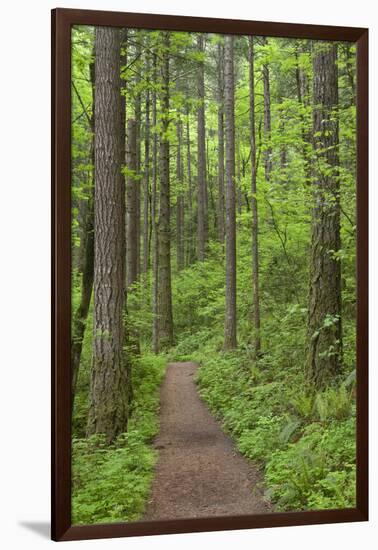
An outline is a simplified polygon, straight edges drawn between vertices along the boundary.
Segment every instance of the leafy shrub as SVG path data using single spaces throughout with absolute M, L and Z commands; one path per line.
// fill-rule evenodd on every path
M 91 438 L 85 440 L 73 441 L 73 484 L 72 517 L 73 523 L 99 523 L 125 520 L 137 520 L 143 512 L 145 500 L 149 489 L 156 457 L 154 451 L 148 447 L 135 430 L 127 441 L 119 442 L 112 447 L 103 447 L 93 442 Z
M 315 420 L 322 422 L 328 422 L 332 420 L 342 420 L 347 418 L 351 415 L 353 406 L 353 389 L 347 389 L 346 384 L 336 387 L 329 387 L 322 391 L 316 392 L 303 391 L 298 393 L 290 402 L 293 412 L 302 418 L 308 421 Z
M 306 392 L 300 392 L 294 396 L 290 402 L 290 404 L 293 408 L 294 412 L 304 419 L 308 420 L 313 417 L 314 403 L 314 394 Z
M 276 503 L 278 510 L 294 510 L 346 507 L 355 506 L 355 421 L 353 417 L 345 421 L 336 423 L 326 427 L 319 424 L 311 424 L 307 426 L 303 436 L 295 443 L 289 444 L 286 449 L 274 452 L 268 461 L 266 467 L 266 481 L 269 488 L 268 494 Z
M 333 419 L 338 420 L 342 420 L 347 418 L 350 416 L 352 407 L 352 392 L 347 390 L 345 386 L 343 385 L 338 388 L 330 387 L 323 392 L 316 395 L 314 403 L 316 414 L 321 422 Z
M 178 344 L 175 349 L 175 353 L 174 354 L 177 360 L 181 359 L 186 356 L 190 356 L 204 345 L 209 339 L 212 336 L 211 329 L 205 328 L 193 334 L 183 334 Z
M 262 462 L 268 460 L 271 454 L 277 449 L 280 433 L 282 432 L 283 422 L 283 418 L 276 416 L 270 415 L 268 416 L 262 416 L 257 420 L 256 427 L 251 430 L 244 430 L 238 439 L 238 447 L 241 452 L 250 459 Z

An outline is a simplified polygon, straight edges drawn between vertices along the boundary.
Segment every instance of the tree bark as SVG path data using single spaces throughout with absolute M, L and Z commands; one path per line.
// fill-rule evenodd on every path
M 223 65 L 224 57 L 224 49 L 223 44 L 218 43 L 217 48 L 218 95 L 218 236 L 219 240 L 223 245 L 225 237 L 224 201 L 224 107 L 223 103 L 224 87 L 224 69 Z
M 150 181 L 150 91 L 148 87 L 146 92 L 145 113 L 145 133 L 144 142 L 145 148 L 144 171 L 143 207 L 143 273 L 146 275 L 149 268 L 150 259 L 149 258 L 150 254 L 149 245 L 150 244 L 149 231 L 150 223 L 149 225 Z M 150 59 L 148 56 L 146 66 L 147 74 L 149 73 L 150 67 Z
M 313 126 L 315 160 L 313 164 L 314 178 L 314 204 L 312 214 L 312 226 L 310 264 L 310 281 L 308 315 L 308 338 L 307 377 L 318 387 L 322 387 L 340 372 L 342 356 L 341 303 L 341 262 L 334 257 L 334 253 L 340 250 L 340 202 L 339 163 L 338 148 L 339 144 L 338 99 L 337 46 L 321 43 L 315 49 L 313 63 L 314 78 L 313 83 L 314 103 Z
M 141 246 L 141 184 L 139 179 L 136 183 L 136 239 L 135 243 L 136 253 L 137 279 L 138 278 L 141 270 L 141 255 L 140 250 Z M 136 172 L 138 176 L 141 174 L 141 110 L 142 96 L 140 91 L 137 91 L 135 99 L 135 112 L 136 134 L 136 146 L 135 150 L 136 166 Z M 136 50 L 136 57 L 139 59 L 142 55 L 142 40 L 138 36 L 138 31 L 136 31 L 136 37 L 137 41 Z M 135 79 L 135 84 L 138 89 L 141 79 L 140 72 L 142 68 L 136 70 Z
M 152 122 L 154 131 L 153 136 L 152 165 L 152 186 L 151 209 L 152 231 L 152 311 L 153 315 L 152 336 L 152 346 L 155 354 L 159 353 L 159 334 L 158 301 L 158 276 L 159 242 L 158 235 L 157 212 L 157 174 L 158 152 L 158 138 L 156 130 L 157 124 L 157 99 L 156 86 L 153 90 L 152 111 Z M 156 54 L 153 55 L 153 78 L 156 85 L 157 79 L 157 61 Z
M 225 41 L 225 97 L 224 101 L 225 119 L 226 153 L 226 300 L 224 346 L 225 350 L 237 347 L 236 324 L 236 237 L 235 214 L 235 135 L 234 108 L 234 73 L 233 50 L 233 36 L 226 36 Z
M 129 403 L 126 358 L 123 351 L 124 340 L 123 311 L 124 304 L 125 222 L 124 187 L 121 174 L 122 158 L 122 134 L 120 76 L 120 30 L 110 27 L 97 27 L 95 37 L 96 66 L 95 73 L 95 183 L 94 251 L 95 255 L 94 280 L 94 325 L 92 369 L 90 387 L 90 404 L 87 430 L 88 434 L 104 433 L 108 442 L 113 441 L 117 435 L 125 431 L 127 426 Z
M 159 237 L 159 291 L 159 341 L 161 349 L 165 349 L 173 346 L 173 325 L 172 306 L 171 283 L 171 254 L 170 247 L 171 243 L 170 226 L 170 186 L 169 163 L 169 140 L 168 136 L 169 122 L 169 50 L 170 42 L 169 33 L 165 31 L 163 40 L 164 44 L 163 58 L 161 64 L 161 97 L 160 102 L 162 115 L 160 139 L 160 156 L 159 160 L 160 184 Z
M 194 232 L 193 225 L 193 194 L 192 179 L 191 156 L 190 126 L 190 120 L 189 101 L 187 96 L 186 124 L 187 167 L 188 198 L 188 213 L 187 218 L 188 222 L 187 237 L 186 262 L 189 266 L 193 261 L 195 257 L 195 246 L 193 236 Z
M 199 103 L 197 114 L 197 166 L 198 170 L 197 199 L 197 206 L 198 210 L 197 217 L 197 232 L 198 248 L 197 252 L 198 260 L 203 261 L 205 258 L 207 238 L 207 212 L 206 205 L 207 201 L 206 184 L 206 154 L 205 131 L 205 84 L 204 63 L 202 60 L 199 65 L 197 80 L 197 92 Z M 198 34 L 197 45 L 199 53 L 204 54 L 204 39 L 203 34 Z
M 253 298 L 253 321 L 254 327 L 253 343 L 254 355 L 256 359 L 261 351 L 261 340 L 260 331 L 261 327 L 260 312 L 259 285 L 259 258 L 258 235 L 258 206 L 256 194 L 257 190 L 256 150 L 255 97 L 254 68 L 254 41 L 253 37 L 249 37 L 249 84 L 250 106 L 250 135 L 251 157 L 251 201 L 252 223 L 252 276 Z

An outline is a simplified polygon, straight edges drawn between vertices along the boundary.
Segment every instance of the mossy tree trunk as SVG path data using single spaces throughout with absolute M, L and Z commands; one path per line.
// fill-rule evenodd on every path
M 218 43 L 217 48 L 217 65 L 218 97 L 218 122 L 217 126 L 218 136 L 218 236 L 219 240 L 223 245 L 225 237 L 225 221 L 224 216 L 225 212 L 224 203 L 224 125 L 224 46 L 222 43 Z
M 272 158 L 271 135 L 271 108 L 270 85 L 270 77 L 269 64 L 265 62 L 262 69 L 263 83 L 264 107 L 264 139 L 266 144 L 264 152 L 264 160 L 265 178 L 267 182 L 270 181 L 272 169 Z M 264 46 L 268 46 L 268 40 L 265 36 L 262 40 Z
M 146 91 L 145 108 L 145 129 L 144 146 L 145 150 L 144 167 L 143 192 L 143 272 L 146 278 L 150 263 L 150 224 L 149 220 L 150 204 L 150 123 L 150 107 L 151 105 L 150 90 L 149 86 Z M 150 69 L 150 56 L 147 56 L 146 67 L 147 75 L 149 75 Z
M 205 78 L 204 61 L 200 60 L 197 81 L 197 92 L 199 104 L 197 114 L 197 168 L 198 172 L 197 179 L 197 206 L 198 210 L 197 219 L 197 254 L 198 260 L 203 261 L 205 257 L 207 237 L 207 211 L 206 206 L 207 200 L 206 177 L 206 148 L 205 125 Z M 199 53 L 204 54 L 204 38 L 202 34 L 198 34 L 197 45 Z
M 252 241 L 252 276 L 253 298 L 253 327 L 254 331 L 253 342 L 254 355 L 256 359 L 259 355 L 261 350 L 260 321 L 259 273 L 259 257 L 258 234 L 258 219 L 257 186 L 256 151 L 256 134 L 255 111 L 255 84 L 254 80 L 255 76 L 254 71 L 254 41 L 253 37 L 249 37 L 249 77 L 250 121 L 251 168 L 251 200 L 252 222 L 252 229 L 251 233 Z
M 153 318 L 152 329 L 152 347 L 155 354 L 159 353 L 159 330 L 158 307 L 158 262 L 159 256 L 158 247 L 159 243 L 158 236 L 158 222 L 157 218 L 158 206 L 158 136 L 155 130 L 153 135 L 152 150 L 152 182 L 151 205 L 152 254 L 152 293 L 151 297 Z M 152 123 L 154 130 L 157 124 L 157 95 L 156 88 L 153 88 L 152 101 Z M 155 83 L 157 79 L 157 57 L 155 53 L 153 56 L 153 77 Z
M 186 259 L 186 265 L 190 265 L 195 259 L 195 248 L 193 236 L 195 237 L 194 233 L 193 212 L 193 193 L 192 176 L 191 153 L 190 126 L 189 92 L 187 92 L 186 99 L 187 103 L 186 110 L 186 146 L 187 190 L 187 232 Z
M 309 299 L 308 310 L 308 334 L 307 377 L 318 387 L 322 387 L 340 372 L 342 348 L 341 309 L 341 265 L 337 253 L 340 249 L 340 202 L 339 157 L 338 89 L 337 46 L 321 43 L 316 46 L 313 59 L 314 78 L 313 82 L 314 104 L 313 125 L 314 147 L 313 174 L 313 186 L 314 204 L 312 214 Z
M 159 345 L 161 349 L 168 348 L 173 345 L 173 326 L 171 280 L 171 245 L 170 222 L 170 177 L 169 170 L 170 166 L 169 157 L 169 139 L 168 135 L 169 123 L 169 50 L 170 40 L 169 33 L 165 32 L 163 36 L 163 51 L 161 65 L 161 96 L 160 100 L 161 112 L 161 125 L 159 159 L 160 191 L 160 204 L 158 228 L 158 238 L 159 242 L 158 247 L 158 281 L 159 337 Z
M 236 327 L 236 223 L 235 200 L 235 131 L 234 108 L 234 69 L 233 36 L 226 36 L 225 41 L 225 96 L 224 100 L 225 120 L 226 152 L 226 194 L 225 198 L 226 206 L 226 302 L 225 315 L 224 348 L 229 349 L 235 348 L 237 344 Z

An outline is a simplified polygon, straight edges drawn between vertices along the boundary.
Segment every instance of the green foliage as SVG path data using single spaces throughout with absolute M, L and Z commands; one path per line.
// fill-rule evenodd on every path
M 245 456 L 262 465 L 265 476 L 266 496 L 271 499 L 276 509 L 281 511 L 353 507 L 355 503 L 355 410 L 353 392 L 354 383 L 353 372 L 348 374 L 339 386 L 332 386 L 321 392 L 312 392 L 303 383 L 302 369 L 292 365 L 289 373 L 286 364 L 279 366 L 273 359 L 275 349 L 271 350 L 269 364 L 263 358 L 254 365 L 249 355 L 248 348 L 231 353 L 216 352 L 214 342 L 210 340 L 192 356 L 201 363 L 197 380 L 201 394 L 215 415 L 221 419 L 224 427 L 235 439 L 238 448 Z M 272 373 L 282 381 L 271 381 Z
M 87 439 L 79 438 L 73 439 L 72 447 L 73 453 L 72 518 L 73 524 L 102 523 L 138 520 L 142 516 L 153 475 L 153 469 L 158 455 L 150 446 L 151 441 L 158 431 L 159 388 L 163 376 L 167 357 L 145 354 L 136 362 L 133 374 L 133 386 L 134 390 L 133 411 L 130 419 L 127 433 L 120 435 L 114 445 L 107 446 L 101 436 L 94 436 Z
M 309 420 L 313 418 L 321 422 L 325 422 L 333 420 L 343 420 L 347 418 L 353 413 L 353 396 L 354 388 L 352 384 L 352 389 L 348 389 L 349 381 L 352 375 L 352 373 L 347 376 L 347 384 L 342 384 L 338 387 L 328 387 L 323 391 L 315 392 L 308 388 L 303 391 L 299 391 L 290 402 L 292 408 L 294 413 L 304 420 Z
M 343 420 L 350 417 L 353 407 L 352 392 L 348 391 L 343 384 L 340 388 L 329 387 L 324 392 L 316 394 L 315 403 L 315 408 L 317 416 L 322 423 L 331 420 Z
M 269 459 L 271 455 L 281 445 L 280 436 L 283 426 L 283 418 L 271 414 L 268 416 L 260 416 L 256 421 L 255 427 L 250 430 L 244 430 L 241 434 L 238 440 L 238 447 L 243 454 L 249 458 L 256 461 L 264 461 Z
M 278 510 L 285 510 L 294 509 L 298 510 L 355 507 L 355 416 L 347 420 L 326 426 L 314 423 L 307 426 L 302 437 L 295 443 L 290 443 L 286 449 L 276 451 L 271 455 L 266 467 L 266 481 L 269 488 L 269 496 L 275 501 Z

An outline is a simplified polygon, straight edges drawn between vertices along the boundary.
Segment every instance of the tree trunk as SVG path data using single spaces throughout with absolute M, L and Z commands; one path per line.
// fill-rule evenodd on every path
M 337 45 L 319 44 L 315 50 L 313 60 L 314 79 L 313 83 L 314 103 L 313 130 L 316 159 L 314 163 L 314 204 L 312 214 L 312 223 L 308 320 L 308 341 L 307 376 L 317 387 L 321 387 L 334 378 L 340 371 L 342 355 L 341 304 L 341 268 L 340 261 L 334 257 L 334 253 L 340 250 L 340 195 L 338 145 L 339 147 L 338 101 Z
M 182 123 L 180 119 L 177 123 L 177 151 L 176 164 L 177 186 L 178 184 L 176 211 L 176 237 L 177 259 L 177 269 L 179 270 L 183 269 L 185 262 L 184 232 L 185 226 L 184 200 L 183 177 L 182 147 Z
M 225 115 L 226 157 L 226 297 L 225 328 L 224 349 L 232 349 L 237 346 L 236 327 L 236 238 L 235 215 L 235 134 L 234 107 L 234 73 L 233 50 L 233 36 L 226 36 L 225 41 L 225 97 L 224 101 Z
M 205 131 L 205 105 L 204 62 L 200 61 L 197 80 L 197 92 L 199 103 L 197 114 L 197 135 L 198 141 L 197 162 L 198 174 L 197 205 L 198 211 L 197 228 L 198 250 L 197 252 L 198 260 L 203 261 L 205 257 L 207 238 L 207 212 L 206 205 L 207 201 L 206 184 L 206 154 Z M 199 53 L 204 54 L 204 39 L 203 34 L 198 34 L 197 45 Z
M 253 37 L 249 37 L 249 81 L 250 103 L 250 134 L 251 156 L 251 200 L 252 222 L 252 276 L 253 298 L 253 321 L 254 327 L 253 345 L 255 358 L 258 357 L 261 351 L 260 320 L 259 278 L 259 259 L 258 236 L 258 205 L 256 196 L 257 190 L 256 152 L 255 97 L 254 70 L 254 42 Z
M 268 183 L 270 180 L 272 168 L 272 157 L 271 136 L 271 111 L 270 88 L 269 66 L 264 62 L 262 71 L 263 75 L 263 82 L 264 104 L 264 136 L 265 144 L 264 159 L 265 179 Z M 265 46 L 269 43 L 265 37 L 262 39 Z
M 218 42 L 217 49 L 218 93 L 218 236 L 219 240 L 223 245 L 225 236 L 224 204 L 224 108 L 223 104 L 224 86 L 224 69 L 223 65 L 224 57 L 224 49 L 223 44 L 219 43 Z
M 92 134 L 91 147 L 91 172 L 92 178 L 90 194 L 88 198 L 83 229 L 84 243 L 84 251 L 82 263 L 82 270 L 81 293 L 80 303 L 73 319 L 71 351 L 72 385 L 72 402 L 73 404 L 75 394 L 82 350 L 83 341 L 84 337 L 93 288 L 94 268 L 94 198 L 94 135 L 95 129 L 94 122 L 94 86 L 95 74 L 94 61 L 90 65 L 90 72 L 92 95 L 92 113 L 90 121 L 90 125 Z
M 140 180 L 136 180 L 136 239 L 135 243 L 136 253 L 137 279 L 138 278 L 141 270 L 141 256 L 140 252 L 141 236 L 141 187 Z M 137 91 L 135 102 L 136 145 L 135 151 L 136 165 L 136 172 L 138 176 L 141 174 L 141 105 L 142 99 L 141 92 Z M 136 31 L 136 37 L 137 41 L 136 50 L 136 57 L 139 58 L 142 56 L 142 40 L 138 36 L 138 31 Z M 141 79 L 140 72 L 142 68 L 137 69 L 135 77 L 135 84 L 137 88 L 140 86 L 140 81 Z
M 159 306 L 159 340 L 161 349 L 165 349 L 173 346 L 173 329 L 172 306 L 171 284 L 170 219 L 170 188 L 169 165 L 169 140 L 168 136 L 169 122 L 169 49 L 170 41 L 168 32 L 164 32 L 164 52 L 161 64 L 161 99 L 160 103 L 162 115 L 160 141 L 160 156 L 159 160 L 160 174 L 160 200 L 159 223 Z
M 150 241 L 149 236 L 149 214 L 150 192 L 150 116 L 150 91 L 148 87 L 146 92 L 145 113 L 145 136 L 144 140 L 145 148 L 145 156 L 144 163 L 145 167 L 144 172 L 143 207 L 143 272 L 146 277 L 149 266 L 149 245 Z M 150 57 L 147 58 L 146 68 L 147 74 L 149 74 L 150 66 Z
M 136 121 L 130 118 L 127 123 L 127 138 L 126 161 L 127 176 L 126 193 L 126 239 L 127 247 L 126 251 L 127 273 L 127 286 L 128 290 L 136 281 L 138 276 L 138 266 L 137 245 L 138 233 L 137 229 L 138 225 L 138 216 L 137 212 L 138 206 L 137 188 L 139 184 L 136 177 L 137 175 L 136 151 L 137 147 L 137 136 Z
M 94 301 L 93 352 L 90 391 L 90 403 L 87 434 L 104 433 L 108 442 L 114 440 L 116 436 L 126 430 L 129 404 L 126 358 L 123 351 L 124 341 L 123 313 L 124 301 L 125 223 L 124 187 L 121 170 L 122 162 L 122 134 L 120 76 L 120 33 L 118 29 L 110 27 L 97 27 L 95 37 L 96 66 L 95 73 L 95 183 L 94 250 L 95 255 L 94 280 Z
M 192 263 L 195 256 L 195 247 L 193 243 L 193 236 L 194 232 L 193 225 L 193 195 L 192 180 L 191 157 L 190 127 L 189 114 L 190 116 L 189 107 L 189 101 L 187 97 L 186 125 L 186 134 L 187 156 L 187 171 L 188 193 L 188 213 L 187 217 L 188 223 L 187 236 L 186 259 L 187 266 Z
M 159 353 L 159 330 L 158 307 L 158 270 L 159 246 L 157 216 L 157 177 L 158 137 L 156 132 L 157 120 L 157 95 L 155 86 L 153 90 L 152 115 L 152 122 L 154 130 L 153 137 L 152 166 L 152 186 L 151 209 L 152 231 L 152 311 L 153 315 L 152 338 L 152 346 L 155 354 Z M 153 78 L 156 85 L 157 79 L 157 63 L 156 54 L 154 54 L 153 61 Z

